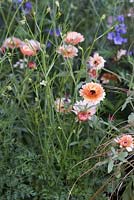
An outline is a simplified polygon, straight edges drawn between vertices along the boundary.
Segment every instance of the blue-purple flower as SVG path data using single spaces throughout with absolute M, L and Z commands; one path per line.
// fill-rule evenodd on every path
M 12 0 L 12 2 L 15 6 L 15 8 L 19 6 L 21 11 L 24 12 L 25 15 L 29 14 L 31 12 L 32 8 L 32 3 L 29 1 L 28 1 L 24 3 L 23 0 Z
M 55 36 L 59 37 L 61 34 L 61 32 L 59 28 L 53 29 L 47 29 L 49 28 L 45 29 L 45 32 L 49 33 L 50 36 Z
M 112 40 L 114 39 L 115 35 L 115 33 L 113 32 L 109 32 L 107 38 L 107 39 Z
M 50 29 L 47 28 L 43 31 L 47 32 L 49 36 L 53 37 L 54 36 L 58 37 L 61 36 L 61 32 L 60 28 Z M 49 41 L 47 41 L 46 44 L 46 48 L 50 48 L 52 45 L 53 44 Z
M 12 3 L 21 4 L 23 0 L 12 0 Z
M 121 34 L 118 34 L 113 38 L 114 44 L 118 45 L 122 45 L 123 41 L 123 38 L 119 35 Z
M 129 56 L 133 56 L 134 54 L 134 49 L 132 49 L 132 50 L 127 52 L 128 57 Z
M 126 34 L 127 32 L 127 28 L 125 24 L 120 24 L 115 26 L 115 31 L 118 33 L 122 34 Z
M 52 45 L 53 44 L 49 41 L 47 41 L 46 46 L 46 48 L 50 48 Z
M 120 16 L 116 16 L 118 17 L 116 18 L 118 22 L 123 23 L 124 21 L 124 16 L 122 15 L 118 15 Z
M 31 12 L 32 8 L 32 3 L 29 1 L 27 1 L 24 5 L 24 12 L 25 14 L 29 14 Z
M 122 45 L 122 44 L 127 42 L 127 38 L 122 37 L 122 35 L 127 33 L 127 28 L 125 24 L 124 23 L 124 17 L 123 15 L 119 15 L 119 17 L 118 15 L 116 19 L 119 23 L 120 21 L 120 23 L 116 25 L 114 31 L 108 33 L 107 38 L 108 40 L 113 41 L 115 45 Z

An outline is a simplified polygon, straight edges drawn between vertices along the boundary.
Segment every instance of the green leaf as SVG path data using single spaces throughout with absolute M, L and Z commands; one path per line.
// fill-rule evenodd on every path
M 113 170 L 114 164 L 114 162 L 111 158 L 108 163 L 108 173 L 109 173 Z
M 119 179 L 121 176 L 121 169 L 120 165 L 118 165 L 115 172 L 115 177 Z
M 120 153 L 119 154 L 117 158 L 119 159 L 117 160 L 124 161 L 127 156 L 128 156 L 128 152 L 122 152 Z
M 124 193 L 123 191 L 122 200 L 133 200 L 134 198 L 134 193 L 132 181 L 128 183 L 126 187 Z
M 126 100 L 124 104 L 122 106 L 121 111 L 122 111 L 128 106 L 126 105 L 130 103 L 132 99 L 130 95 Z
M 73 146 L 79 144 L 79 142 L 75 141 L 73 143 L 72 141 L 69 145 L 69 146 Z
M 115 148 L 113 147 L 111 147 L 111 150 L 114 155 L 116 154 Z
M 134 126 L 134 113 L 131 113 L 128 117 L 128 123 L 133 126 Z

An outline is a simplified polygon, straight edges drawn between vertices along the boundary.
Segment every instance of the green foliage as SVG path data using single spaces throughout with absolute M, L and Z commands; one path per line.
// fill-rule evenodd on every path
M 133 138 L 134 128 L 134 61 L 131 55 L 126 54 L 117 60 L 117 51 L 124 48 L 128 51 L 133 51 L 133 18 L 127 17 L 127 13 L 131 7 L 131 3 L 121 0 L 116 1 L 112 0 L 103 0 L 99 1 L 87 0 L 57 1 L 51 0 L 31 0 L 32 4 L 32 10 L 28 13 L 24 13 L 23 7 L 28 0 L 23 0 L 20 6 L 14 1 L 0 1 L 0 2 L 0 32 L 1 36 L 0 63 L 0 173 L 0 200 L 63 200 L 67 199 L 78 200 L 86 199 L 95 200 L 106 200 L 111 197 L 122 185 L 122 180 L 124 190 L 120 195 L 121 200 L 133 200 L 134 192 L 134 181 L 130 178 L 133 174 L 133 151 L 128 153 L 125 147 L 120 148 L 120 144 L 114 140 L 124 134 L 130 134 Z M 99 104 L 95 115 L 90 120 L 84 121 L 80 121 L 78 117 L 72 110 L 75 103 L 81 99 L 79 92 L 83 84 L 91 81 L 101 83 L 106 93 L 104 101 Z M 124 14 L 127 27 L 127 33 L 128 43 L 116 46 L 112 42 L 107 40 L 107 33 L 114 29 L 109 27 L 107 20 L 109 16 L 118 17 L 116 16 Z M 70 31 L 76 31 L 81 33 L 85 38 L 84 42 L 77 46 L 78 50 L 78 56 L 72 59 L 66 59 L 57 53 L 58 47 L 62 44 L 65 34 Z M 36 56 L 26 56 L 21 53 L 20 48 L 6 48 L 2 46 L 5 39 L 13 36 L 19 38 L 24 42 L 31 39 L 40 41 L 41 47 Z M 89 75 L 90 68 L 87 63 L 89 58 L 94 52 L 98 52 L 106 60 L 105 67 L 101 70 L 97 72 L 99 76 L 93 79 Z M 63 112 L 57 109 L 55 102 L 57 98 L 71 99 L 71 103 L 65 107 Z M 111 78 L 108 83 L 103 83 L 102 78 L 105 73 L 110 73 Z M 32 61 L 36 63 L 37 68 L 30 69 L 27 64 Z M 26 59 L 22 67 L 20 64 L 23 59 Z M 20 61 L 19 66 L 15 67 L 16 62 Z M 60 36 L 55 32 L 60 29 Z M 70 112 L 65 112 L 68 108 Z
M 130 180 L 127 184 L 127 185 L 124 192 L 123 193 L 122 198 L 123 200 L 128 199 L 129 200 L 133 200 L 134 194 L 134 184 L 133 180 Z

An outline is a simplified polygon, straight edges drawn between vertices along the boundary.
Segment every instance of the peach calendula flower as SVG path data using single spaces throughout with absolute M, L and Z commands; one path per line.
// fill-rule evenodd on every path
M 72 112 L 73 111 L 77 116 L 77 120 L 80 121 L 85 121 L 90 120 L 92 116 L 96 113 L 96 106 L 94 106 L 91 104 L 85 101 L 78 101 L 74 104 Z
M 75 47 L 71 45 L 62 45 L 64 46 L 60 46 L 57 50 L 57 52 L 63 56 L 63 57 L 68 58 L 73 58 L 73 57 L 78 55 L 77 52 L 78 54 L 78 49 Z
M 37 53 L 37 51 L 33 48 L 27 44 L 23 44 L 20 48 L 21 53 L 26 56 L 35 56 Z
M 36 55 L 38 50 L 40 50 L 40 43 L 38 41 L 34 40 L 27 40 L 25 43 L 24 41 L 20 47 L 20 50 L 23 55 L 30 56 L 35 56 Z
M 68 32 L 65 38 L 64 37 L 64 42 L 66 42 L 68 44 L 77 45 L 79 43 L 84 41 L 84 39 L 83 35 L 77 32 Z
M 89 102 L 93 104 L 97 104 L 104 99 L 105 95 L 105 92 L 103 88 L 100 84 L 92 82 L 88 83 L 82 86 L 82 89 L 80 89 L 80 97 L 81 95 L 84 99 L 84 100 Z
M 106 62 L 101 55 L 100 57 L 98 53 L 94 53 L 93 57 L 89 57 L 88 64 L 89 62 L 90 67 L 92 67 L 98 70 L 104 67 L 104 63 Z
M 19 38 L 14 37 L 10 37 L 6 39 L 5 40 L 3 43 L 2 48 L 12 48 L 10 49 L 21 47 L 19 46 L 23 43 L 22 42 Z
M 132 136 L 130 135 L 124 135 L 121 137 L 114 140 L 120 145 L 120 148 L 127 148 L 125 149 L 129 152 L 132 151 L 134 147 L 133 140 Z
M 55 107 L 56 111 L 62 113 L 66 113 L 71 112 L 72 108 L 71 101 L 69 98 L 57 98 L 55 102 Z

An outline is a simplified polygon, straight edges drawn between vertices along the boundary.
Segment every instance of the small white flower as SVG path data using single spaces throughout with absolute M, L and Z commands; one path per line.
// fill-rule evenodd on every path
M 118 50 L 117 55 L 117 60 L 120 60 L 122 56 L 126 55 L 127 51 L 123 49 L 119 49 L 121 50 Z
M 27 64 L 28 60 L 26 59 L 19 59 L 13 66 L 14 68 L 19 67 L 21 69 L 25 68 L 26 66 L 27 68 Z
M 45 86 L 46 86 L 47 82 L 44 80 L 43 79 L 40 83 L 40 85 Z

